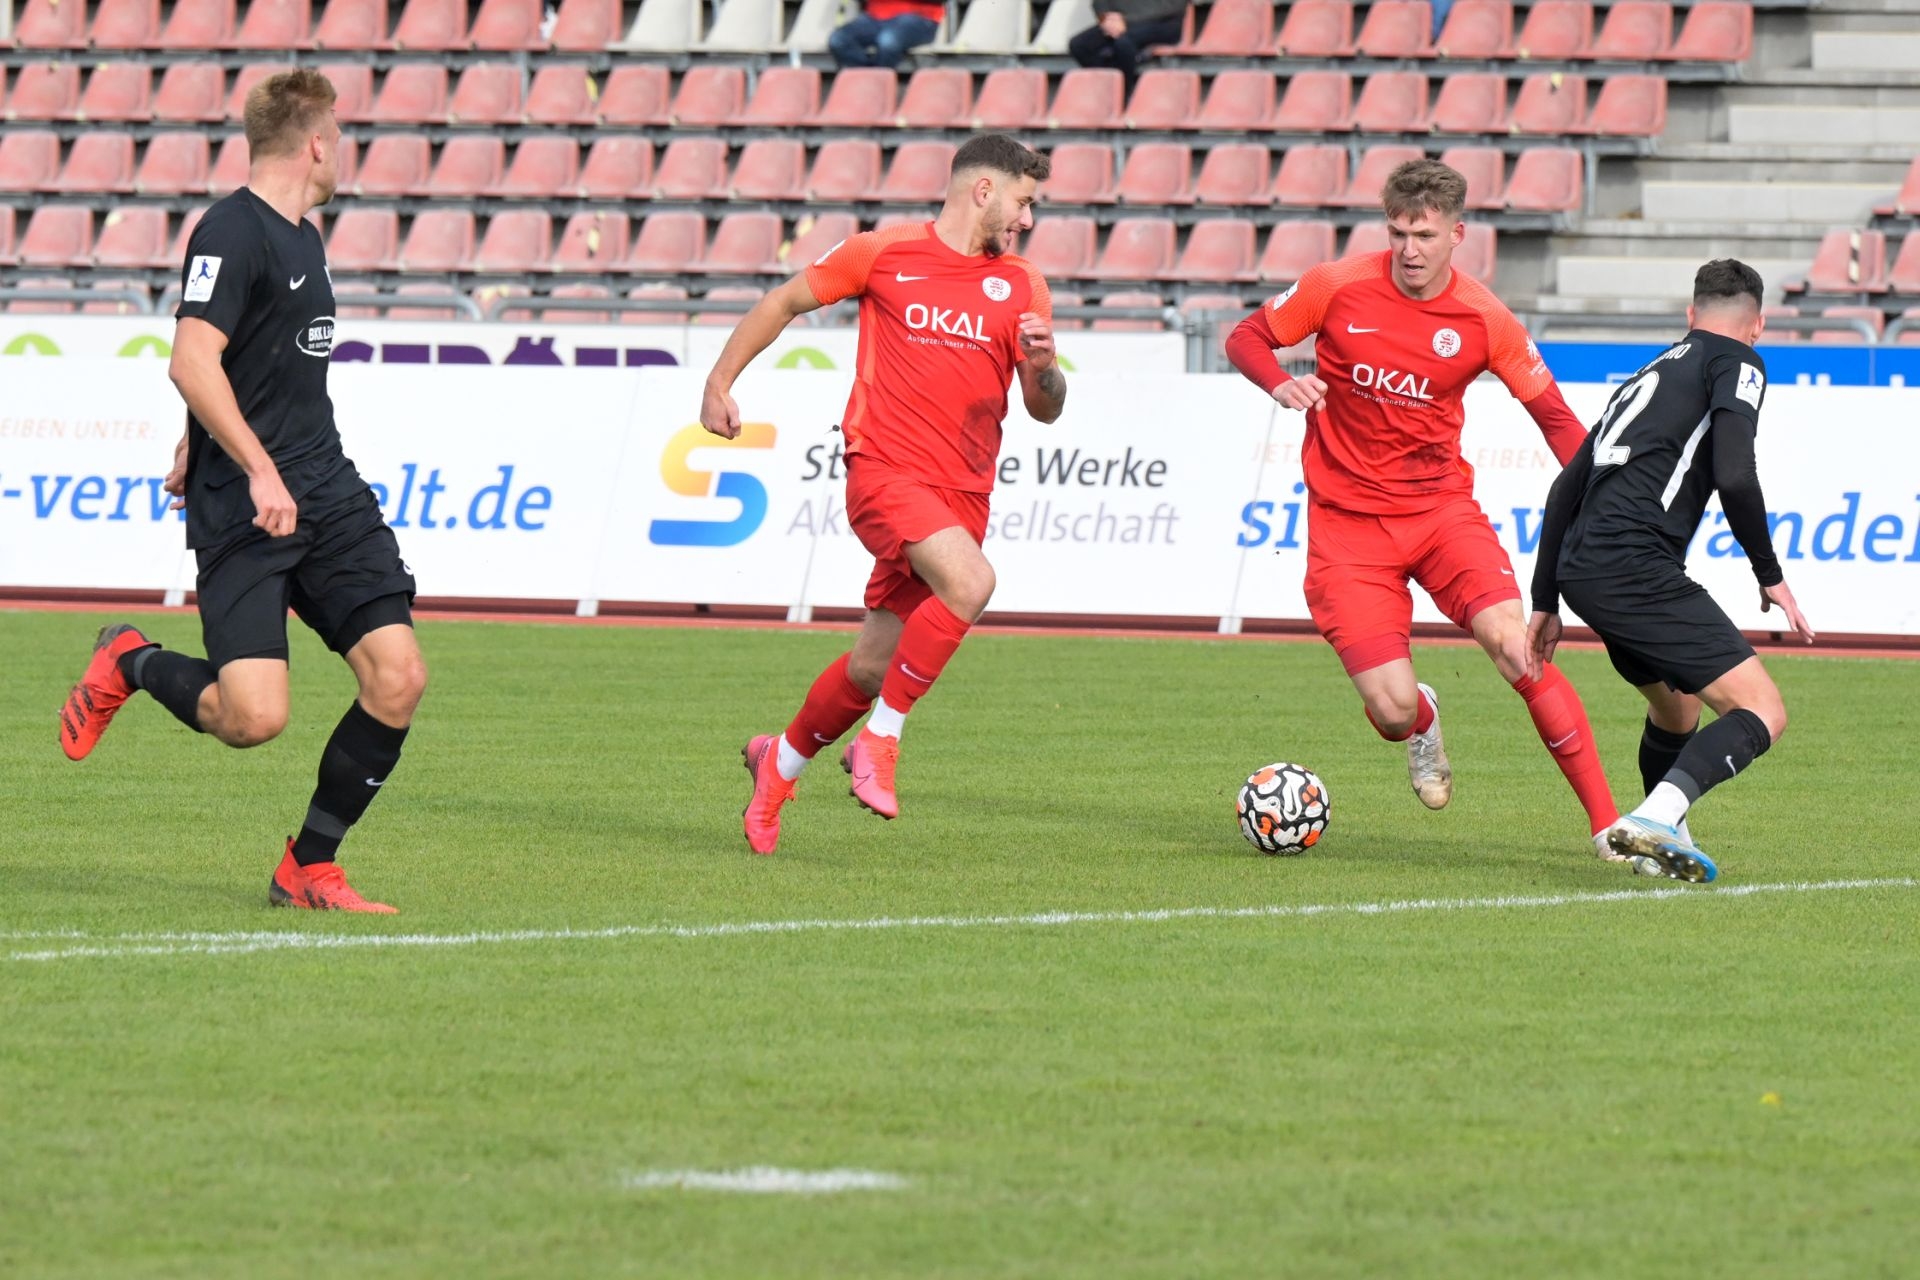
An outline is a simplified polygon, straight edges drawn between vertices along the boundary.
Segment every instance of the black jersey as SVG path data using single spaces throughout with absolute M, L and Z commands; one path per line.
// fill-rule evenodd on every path
M 327 390 L 327 373 L 334 333 L 334 297 L 320 233 L 309 221 L 292 222 L 244 186 L 212 206 L 192 233 L 183 267 L 181 301 L 175 316 L 202 319 L 229 337 L 221 362 L 244 418 L 272 460 L 295 501 L 350 466 L 344 456 Z M 190 414 L 187 488 L 188 546 L 199 548 L 215 545 L 247 525 L 256 515 L 242 469 Z
M 1559 555 L 1558 576 L 1563 579 L 1604 577 L 1651 562 L 1680 566 L 1716 485 L 1714 414 L 1724 411 L 1738 415 L 1749 429 L 1756 429 L 1766 387 L 1765 363 L 1755 350 L 1738 340 L 1696 329 L 1643 368 L 1612 395 L 1590 438 L 1591 466 Z M 1751 465 L 1750 435 L 1741 444 Z

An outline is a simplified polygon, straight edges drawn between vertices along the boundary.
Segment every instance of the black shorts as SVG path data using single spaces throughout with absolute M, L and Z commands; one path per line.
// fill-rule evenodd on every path
M 344 654 L 371 630 L 396 623 L 411 625 L 410 606 L 417 588 L 371 490 L 351 469 L 299 499 L 296 532 L 278 540 L 255 528 L 215 547 L 198 550 L 198 603 L 208 661 L 217 669 L 238 658 L 288 658 L 286 615 L 289 607 L 337 653 Z
M 1604 642 L 1614 667 L 1628 682 L 1638 686 L 1661 683 L 1686 694 L 1695 694 L 1755 654 L 1754 649 L 1705 589 L 1677 569 L 1628 576 L 1563 581 L 1558 585 L 1565 600 Z

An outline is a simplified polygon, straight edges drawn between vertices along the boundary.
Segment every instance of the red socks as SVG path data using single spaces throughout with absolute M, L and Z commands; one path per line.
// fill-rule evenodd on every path
M 787 744 L 801 756 L 810 759 L 823 747 L 834 743 L 867 712 L 873 700 L 848 676 L 849 654 L 842 654 L 822 672 L 809 689 L 805 702 L 785 732 Z
M 904 715 L 929 690 L 968 632 L 970 625 L 953 614 L 937 597 L 930 596 L 908 617 L 883 682 L 881 697 L 888 706 Z
M 1417 692 L 1417 708 L 1415 720 L 1410 730 L 1396 735 L 1390 734 L 1375 721 L 1370 710 L 1366 711 L 1367 718 L 1379 734 L 1388 741 L 1404 741 L 1414 735 L 1425 732 L 1431 728 L 1436 715 L 1436 709 L 1423 690 Z
M 1538 683 L 1523 675 L 1513 686 L 1525 701 L 1536 730 L 1575 792 L 1589 818 L 1591 830 L 1596 833 L 1608 827 L 1618 815 L 1584 708 L 1576 690 L 1555 665 L 1548 663 Z

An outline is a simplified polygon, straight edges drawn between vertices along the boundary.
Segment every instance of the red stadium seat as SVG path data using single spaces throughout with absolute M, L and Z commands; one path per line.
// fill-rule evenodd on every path
M 349 208 L 332 219 L 332 228 L 326 239 L 326 250 L 330 267 L 341 272 L 393 270 L 397 265 L 399 242 L 399 215 L 391 210 Z
M 763 296 L 764 291 L 757 287 L 747 286 L 723 286 L 709 289 L 703 296 L 704 300 L 714 301 L 753 302 Z M 727 311 L 699 311 L 692 317 L 691 324 L 698 325 L 732 326 L 738 323 L 742 312 L 737 310 Z
M 600 137 L 592 143 L 579 174 L 578 193 L 582 198 L 625 200 L 642 198 L 651 189 L 654 171 L 654 144 L 642 137 Z
M 1269 0 L 1214 0 L 1208 7 L 1206 19 L 1197 37 L 1176 47 L 1174 51 L 1183 54 L 1218 57 L 1256 57 L 1270 53 L 1274 44 L 1273 18 L 1274 4 Z
M 540 34 L 545 12 L 542 0 L 483 0 L 466 39 L 466 46 L 477 50 L 497 52 L 540 51 L 547 48 L 547 40 Z
M 663 152 L 652 178 L 652 196 L 656 199 L 679 200 L 719 199 L 726 197 L 728 185 L 728 148 L 724 140 L 710 138 L 681 138 L 670 143 Z
M 896 150 L 878 194 L 881 202 L 896 204 L 939 204 L 943 199 L 949 185 L 955 148 L 952 143 L 936 141 L 902 143 Z
M 1092 218 L 1068 216 L 1042 218 L 1024 238 L 1019 252 L 1047 278 L 1086 277 L 1095 260 L 1096 228 Z
M 467 48 L 467 0 L 405 0 L 405 6 L 388 46 L 396 50 L 411 52 L 444 52 Z
M 149 48 L 157 43 L 161 29 L 159 0 L 99 0 L 90 32 L 90 44 L 95 48 L 120 50 Z
M 1584 196 L 1584 163 L 1580 152 L 1569 148 L 1533 147 L 1521 152 L 1515 162 L 1507 190 L 1507 207 L 1516 212 L 1574 212 L 1580 209 Z
M 1443 79 L 1429 118 L 1429 126 L 1433 132 L 1451 134 L 1505 134 L 1508 128 L 1507 81 L 1502 74 L 1456 74 Z
M 1826 320 L 1864 322 L 1872 333 L 1871 341 L 1879 341 L 1885 329 L 1885 315 L 1878 306 L 1833 306 L 1822 309 L 1819 318 Z M 1814 329 L 1808 336 L 1809 341 L 1820 343 L 1859 343 L 1868 341 L 1855 326 L 1848 324 L 1837 324 L 1830 328 L 1822 327 Z
M 372 66 L 364 63 L 354 64 L 335 63 L 319 68 L 336 90 L 335 115 L 343 123 L 360 123 L 370 120 L 375 96 Z M 254 68 L 247 68 L 242 74 L 250 73 Z
M 1114 183 L 1113 149 L 1104 143 L 1060 144 L 1050 152 L 1051 174 L 1045 188 L 1046 199 L 1052 204 L 1112 204 L 1117 198 Z
M 137 315 L 150 313 L 147 309 L 128 302 L 109 299 L 84 302 L 79 310 L 85 315 Z M 137 280 L 104 278 L 95 281 L 92 289 L 93 293 L 134 293 L 151 300 L 151 291 L 145 283 Z M 162 268 L 173 264 L 163 258 L 156 265 Z
M 1252 221 L 1234 218 L 1203 221 L 1193 226 L 1173 272 L 1174 279 L 1213 282 L 1253 281 L 1256 253 L 1256 229 Z
M 513 64 L 472 64 L 461 74 L 448 107 L 448 123 L 457 126 L 479 126 L 520 124 L 524 118 L 521 69 Z
M 1556 135 L 1583 132 L 1586 124 L 1587 87 L 1584 76 L 1541 73 L 1527 76 L 1523 81 L 1512 111 L 1510 128 L 1513 133 L 1527 135 Z
M 1497 279 L 1497 237 L 1493 227 L 1485 223 L 1467 223 L 1464 240 L 1455 251 L 1453 264 L 1470 276 L 1491 288 L 1495 286 Z
M 1892 205 L 1875 211 L 1880 213 L 1910 216 L 1920 213 L 1920 157 L 1916 157 L 1910 164 L 1901 187 Z
M 86 5 L 74 0 L 27 0 L 13 28 L 13 45 L 26 49 L 80 49 L 86 46 Z
M 178 0 L 157 42 L 158 48 L 207 50 L 231 47 L 235 34 L 236 12 L 235 0 Z
M 814 262 L 860 229 L 858 219 L 850 214 L 828 213 L 812 218 L 804 218 L 795 227 L 792 241 L 783 247 L 781 256 L 785 270 L 797 271 Z
M 579 147 L 570 136 L 535 136 L 526 138 L 515 148 L 512 158 L 500 180 L 482 194 L 522 198 L 549 199 L 576 195 L 579 184 Z
M 705 273 L 748 275 L 774 274 L 782 270 L 779 255 L 783 237 L 783 222 L 777 214 L 756 212 L 741 212 L 726 215 L 717 223 L 699 268 Z
M 1195 196 L 1198 204 L 1220 206 L 1261 206 L 1271 202 L 1272 159 L 1266 147 L 1258 144 L 1227 144 L 1212 148 L 1207 153 L 1195 185 Z
M 131 134 L 123 132 L 91 132 L 81 135 L 73 142 L 65 164 L 50 188 L 55 191 L 78 192 L 126 193 L 132 191 L 135 165 L 134 144 Z
M 437 63 L 403 63 L 389 70 L 367 117 L 373 122 L 398 124 L 445 123 L 448 111 L 448 71 L 444 65 Z
M 78 64 L 70 63 L 34 63 L 19 69 L 5 115 L 8 120 L 68 120 L 76 118 L 80 97 L 80 78 Z
M 746 144 L 733 168 L 729 197 L 736 200 L 777 201 L 796 201 L 802 199 L 807 164 L 804 144 L 797 137 L 758 138 Z
M 58 134 L 51 130 L 8 129 L 0 133 L 0 192 L 30 192 L 52 190 L 61 166 L 61 146 Z
M 145 65 L 132 62 L 111 62 L 98 65 L 89 78 L 76 112 L 77 119 L 100 122 L 111 121 L 143 122 L 152 119 L 151 82 L 149 70 Z
M 233 87 L 225 96 L 225 118 L 237 124 L 244 123 L 245 103 L 252 89 L 259 83 L 275 74 L 291 70 L 290 66 L 271 64 L 251 64 L 241 68 L 237 73 Z M 212 67 L 214 74 L 204 89 L 196 82 L 189 82 L 186 87 L 197 97 L 205 95 L 209 90 L 213 96 L 218 96 L 220 79 L 217 67 Z M 160 97 L 165 97 L 168 91 L 168 83 L 163 78 Z M 336 98 L 336 118 L 343 120 L 348 118 L 340 114 L 340 103 Z M 174 69 L 169 69 L 168 76 L 173 75 Z M 336 96 L 341 88 L 336 84 Z M 176 64 L 177 67 L 191 64 Z
M 1341 257 L 1348 258 L 1387 251 L 1389 244 L 1385 222 L 1364 222 L 1355 226 L 1348 235 Z
M 349 51 L 368 51 L 387 47 L 388 19 L 388 0 L 325 0 L 321 15 L 313 33 L 313 47 L 322 50 Z
M 1184 144 L 1142 143 L 1131 148 L 1118 183 L 1118 197 L 1121 203 L 1148 206 L 1193 204 L 1195 199 L 1190 148 Z
M 895 119 L 899 77 L 889 68 L 851 68 L 839 71 L 834 77 L 826 99 L 813 123 L 820 127 L 871 129 L 878 123 Z
M 550 308 L 539 311 L 539 320 L 543 323 L 576 324 L 610 324 L 613 316 L 607 311 Z M 587 282 L 577 282 L 555 286 L 548 294 L 550 299 L 611 299 L 612 290 L 603 285 Z
M 491 192 L 500 184 L 505 172 L 505 142 L 498 136 L 451 137 L 444 145 L 427 184 L 425 195 L 454 199 L 463 199 Z
M 1048 114 L 1048 128 L 1075 129 L 1115 129 L 1123 126 L 1125 78 L 1120 71 L 1107 68 L 1076 68 L 1063 75 Z
M 208 193 L 215 197 L 224 196 L 246 184 L 249 174 L 249 147 L 243 134 L 232 134 L 224 140 L 211 167 L 208 180 Z
M 206 191 L 210 168 L 211 150 L 207 136 L 196 132 L 170 132 L 151 135 L 134 179 L 134 191 L 144 195 L 200 194 Z
M 1823 237 L 1807 275 L 1806 289 L 1815 293 L 1877 293 L 1887 291 L 1885 233 L 1848 228 L 1830 231 Z
M 1056 289 L 1050 289 L 1050 296 L 1053 310 L 1053 327 L 1056 333 L 1064 331 L 1083 331 L 1087 328 L 1085 320 L 1061 316 L 1062 309 L 1068 307 L 1079 307 L 1085 305 L 1084 295 L 1076 291 Z
M 1586 56 L 1596 60 L 1646 61 L 1662 57 L 1671 45 L 1673 26 L 1672 6 L 1664 0 L 1616 0 L 1609 10 L 1605 21 Z
M 1348 169 L 1346 148 L 1335 145 L 1306 145 L 1289 148 L 1283 156 L 1272 189 L 1274 202 L 1284 207 L 1323 207 L 1334 201 L 1346 189 Z
M 1356 49 L 1361 56 L 1382 59 L 1402 59 L 1426 56 L 1430 52 L 1431 12 L 1426 0 L 1373 0 L 1356 42 Z
M 896 123 L 904 128 L 965 130 L 973 105 L 972 74 L 964 69 L 929 67 L 914 71 L 899 105 Z
M 881 158 L 878 143 L 866 140 L 835 140 L 820 147 L 807 183 L 805 195 L 808 201 L 843 202 L 875 198 L 881 177 Z
M 739 67 L 696 64 L 685 73 L 670 109 L 670 122 L 679 126 L 713 127 L 732 123 L 740 116 L 745 104 L 745 70 Z
M 1489 146 L 1450 147 L 1441 154 L 1440 161 L 1466 177 L 1468 188 L 1467 208 L 1475 210 L 1505 208 L 1505 154 L 1500 148 Z
M 630 310 L 621 312 L 620 319 L 623 324 L 654 325 L 685 325 L 689 320 L 685 312 L 647 311 Z M 688 292 L 681 286 L 655 282 L 640 285 L 628 291 L 626 297 L 631 300 L 662 301 L 688 298 Z
M 628 254 L 629 221 L 624 213 L 608 211 L 574 214 L 566 223 L 550 264 L 552 270 L 588 272 L 614 270 Z
M 468 208 L 454 209 L 430 209 L 415 215 L 399 255 L 399 270 L 410 272 L 451 272 L 468 270 L 473 259 L 476 241 L 476 228 L 474 214 Z
M 1376 72 L 1367 78 L 1351 115 L 1354 129 L 1371 133 L 1428 133 L 1428 84 L 1426 75 L 1416 72 Z
M 1360 208 L 1379 208 L 1382 202 L 1382 190 L 1389 175 L 1401 164 L 1423 158 L 1424 153 L 1420 147 L 1396 146 L 1376 146 L 1367 148 L 1343 193 L 1327 202 L 1333 205 Z
M 974 103 L 972 125 L 975 130 L 1017 130 L 1044 126 L 1047 102 L 1047 75 L 1043 70 L 1028 68 L 1005 68 L 989 72 Z
M 176 231 L 174 241 L 169 253 L 170 261 L 177 264 L 184 263 L 193 232 L 206 211 L 206 206 L 192 208 L 184 214 L 180 225 Z
M 371 139 L 351 189 L 357 195 L 394 196 L 419 194 L 425 192 L 432 166 L 432 149 L 430 139 L 425 134 L 384 134 Z
M 550 214 L 543 210 L 513 209 L 494 214 L 472 258 L 473 270 L 490 273 L 526 272 L 546 267 L 552 249 L 552 222 Z
M 621 32 L 622 6 L 620 0 L 560 0 L 556 22 L 550 34 L 551 46 L 555 51 L 580 52 L 601 52 L 619 40 Z
M 598 104 L 598 118 L 602 123 L 627 126 L 668 124 L 670 117 L 670 75 L 666 67 L 624 65 L 613 68 L 604 84 Z
M 1193 71 L 1152 69 L 1141 74 L 1126 105 L 1123 122 L 1127 128 L 1147 130 L 1171 130 L 1191 127 L 1199 113 L 1202 99 L 1199 73 Z
M 1286 18 L 1278 38 L 1276 51 L 1280 57 L 1305 59 L 1344 58 L 1353 54 L 1353 3 L 1349 0 L 1299 0 L 1288 6 Z
M 1902 242 L 1900 249 L 1888 274 L 1888 282 L 1892 291 L 1904 295 L 1920 295 L 1920 233 L 1910 231 Z
M 311 47 L 311 0 L 249 0 L 237 31 L 226 46 L 243 50 L 288 50 Z
M 1653 138 L 1664 132 L 1667 112 L 1667 82 L 1664 76 L 1625 75 L 1609 77 L 1603 84 L 1586 123 L 1588 131 L 1596 135 Z
M 1206 314 L 1217 314 L 1231 316 L 1243 316 L 1248 309 L 1248 305 L 1237 293 L 1189 293 L 1180 301 L 1179 310 L 1182 317 L 1191 320 Z
M 698 268 L 705 256 L 706 229 L 704 219 L 695 212 L 657 212 L 647 216 L 634 240 L 631 252 L 624 265 L 627 270 L 671 275 Z
M 1216 75 L 1197 115 L 1176 127 L 1222 132 L 1247 133 L 1270 130 L 1277 103 L 1277 86 L 1275 77 L 1269 71 L 1225 70 Z
M 1539 0 L 1531 7 L 1516 44 L 1517 55 L 1523 59 L 1562 60 L 1584 57 L 1592 39 L 1593 9 L 1588 0 Z
M 529 123 L 547 125 L 592 125 L 598 116 L 594 82 L 590 74 L 577 64 L 549 63 L 541 66 L 535 74 L 525 105 L 525 116 Z
M 70 315 L 76 310 L 73 301 L 15 299 L 4 304 L 7 314 Z M 66 277 L 26 278 L 16 282 L 17 288 L 55 291 L 62 291 L 76 299 L 80 293 Z
M 93 246 L 93 261 L 96 266 L 115 268 L 159 269 L 173 265 L 168 258 L 169 240 L 168 216 L 165 209 L 155 206 L 115 208 L 104 217 L 99 235 Z
M 1480 60 L 1513 58 L 1513 9 L 1510 0 L 1455 0 L 1432 51 L 1441 58 Z
M 1108 294 L 1101 298 L 1099 305 L 1103 308 L 1127 309 L 1160 308 L 1165 306 L 1165 298 L 1157 292 L 1139 291 L 1123 291 Z M 1164 322 L 1156 319 L 1116 318 L 1095 318 L 1090 325 L 1091 330 L 1110 332 L 1158 332 L 1165 328 Z
M 1311 267 L 1335 258 L 1335 230 L 1331 222 L 1315 220 L 1282 222 L 1273 228 L 1255 270 L 1257 280 L 1267 283 L 1292 284 Z
M 1114 224 L 1109 231 L 1098 261 L 1087 274 L 1094 278 L 1125 280 L 1157 280 L 1168 276 L 1175 262 L 1176 228 L 1172 219 L 1142 217 L 1122 220 Z
M 1270 127 L 1279 132 L 1312 133 L 1343 131 L 1350 130 L 1351 78 L 1346 72 L 1308 71 L 1294 76 L 1288 82 Z
M 737 124 L 760 128 L 790 128 L 810 123 L 819 111 L 821 102 L 821 74 L 816 68 L 774 66 L 762 71 L 752 97 Z
M 1677 38 L 1664 56 L 1670 60 L 1727 63 L 1744 63 L 1753 54 L 1754 6 L 1744 0 L 1700 0 L 1688 9 L 1686 20 Z

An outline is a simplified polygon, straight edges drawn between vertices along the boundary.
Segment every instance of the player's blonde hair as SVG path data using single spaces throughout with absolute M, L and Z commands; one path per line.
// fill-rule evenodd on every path
M 1462 174 L 1437 160 L 1421 159 L 1404 163 L 1391 172 L 1382 190 L 1383 209 L 1389 219 L 1400 218 L 1416 219 L 1430 210 L 1446 220 L 1457 220 L 1464 210 L 1468 184 Z
M 337 93 L 327 77 L 315 69 L 303 68 L 274 74 L 252 87 L 244 105 L 244 128 L 252 160 L 292 156 L 317 131 L 324 117 L 334 106 Z

